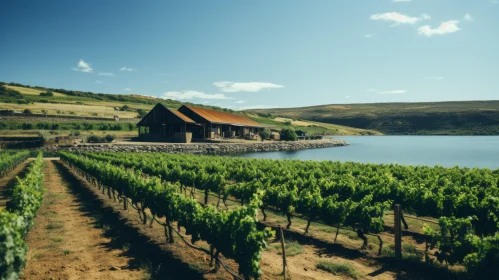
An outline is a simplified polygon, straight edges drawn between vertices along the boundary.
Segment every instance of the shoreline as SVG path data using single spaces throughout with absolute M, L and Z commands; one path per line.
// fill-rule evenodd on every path
M 50 152 L 61 150 L 73 152 L 160 152 L 179 153 L 202 154 L 220 154 L 243 153 L 266 152 L 310 149 L 346 146 L 351 145 L 344 140 L 334 139 L 328 140 L 308 140 L 288 142 L 283 141 L 271 142 L 239 143 L 194 143 L 186 144 L 178 143 L 144 144 L 125 144 L 121 143 L 117 144 L 92 144 L 88 145 L 82 144 L 71 147 L 59 147 L 55 146 L 47 147 L 43 150 Z

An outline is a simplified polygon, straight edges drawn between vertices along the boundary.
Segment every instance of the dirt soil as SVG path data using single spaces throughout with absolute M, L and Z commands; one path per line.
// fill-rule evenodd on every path
M 112 245 L 112 238 L 106 237 L 103 229 L 96 227 L 96 221 L 84 209 L 83 202 L 71 190 L 59 172 L 52 160 L 46 160 L 44 166 L 44 183 L 46 190 L 43 204 L 35 221 L 35 225 L 26 237 L 29 249 L 27 257 L 27 265 L 24 271 L 23 279 L 143 279 L 146 275 L 143 270 L 130 264 L 132 259 L 125 255 L 122 249 Z

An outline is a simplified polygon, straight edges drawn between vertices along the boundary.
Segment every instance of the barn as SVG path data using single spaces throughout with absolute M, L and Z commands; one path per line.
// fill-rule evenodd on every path
M 255 139 L 260 131 L 264 126 L 243 115 L 234 114 L 187 105 L 183 105 L 177 110 L 172 110 L 167 108 L 159 102 L 148 114 L 143 117 L 141 121 L 137 124 L 139 132 L 138 140 L 143 141 L 155 141 L 168 142 L 189 143 L 192 141 L 201 141 L 217 139 L 240 138 L 248 138 Z

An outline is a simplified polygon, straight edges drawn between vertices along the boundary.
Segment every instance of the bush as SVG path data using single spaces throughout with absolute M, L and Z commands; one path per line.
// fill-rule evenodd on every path
M 42 114 L 47 114 L 48 113 L 47 110 L 41 110 Z
M 29 130 L 33 129 L 33 124 L 31 123 L 23 123 L 22 125 L 22 129 L 25 130 Z
M 24 99 L 20 99 L 16 101 L 18 102 L 16 103 L 21 104 L 30 104 L 30 102 Z
M 285 121 L 284 124 L 287 125 L 291 125 L 292 123 L 292 122 L 288 120 L 289 121 Z
M 23 113 L 28 114 L 32 114 L 32 111 L 29 109 L 25 109 L 23 112 Z
M 283 128 L 280 133 L 280 140 L 287 141 L 296 141 L 297 139 L 297 135 L 293 128 Z
M 109 134 L 104 137 L 95 135 L 91 135 L 87 137 L 87 142 L 92 143 L 99 143 L 112 142 L 115 138 L 115 136 L 113 135 L 109 135 Z
M 269 138 L 271 134 L 269 130 L 265 128 L 266 129 L 261 130 L 259 133 L 260 136 L 262 141 L 266 139 L 270 139 Z
M 131 108 L 127 105 L 125 105 L 121 107 L 120 110 L 121 111 L 129 111 L 130 109 Z
M 143 118 L 148 112 L 146 110 L 142 109 L 137 109 L 138 116 L 139 118 Z
M 115 140 L 116 137 L 113 135 L 108 134 L 108 135 L 105 136 L 105 140 L 108 142 L 113 142 L 111 141 Z
M 53 92 L 49 91 L 45 92 L 42 92 L 38 95 L 45 97 L 50 97 L 54 96 Z

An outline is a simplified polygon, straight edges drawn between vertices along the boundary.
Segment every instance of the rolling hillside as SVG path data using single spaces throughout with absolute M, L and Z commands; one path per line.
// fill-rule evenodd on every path
M 296 108 L 264 109 L 252 110 L 247 112 L 264 116 L 285 117 L 297 120 L 302 119 L 326 123 L 335 124 L 364 129 L 369 129 L 379 131 L 385 134 L 400 135 L 499 135 L 499 101 L 465 101 L 461 102 L 410 103 L 351 104 L 337 105 L 326 105 Z
M 0 110 L 14 110 L 22 112 L 26 111 L 36 114 L 43 114 L 48 116 L 43 118 L 9 117 L 3 117 L 0 121 L 0 127 L 1 135 L 10 134 L 28 134 L 38 130 L 47 130 L 82 131 L 95 130 L 105 134 L 110 130 L 114 134 L 122 134 L 126 131 L 131 135 L 136 135 L 135 128 L 130 125 L 135 123 L 155 105 L 159 102 L 172 109 L 177 109 L 184 104 L 228 112 L 242 114 L 246 113 L 218 107 L 189 103 L 134 94 L 127 95 L 117 94 L 107 94 L 77 91 L 62 89 L 28 86 L 15 83 L 0 83 Z M 276 131 L 286 127 L 292 127 L 297 130 L 302 130 L 309 134 L 342 135 L 379 135 L 380 133 L 376 131 L 352 128 L 345 126 L 316 122 L 310 122 L 304 121 L 298 122 L 281 118 L 274 119 L 251 114 L 247 114 L 253 119 L 265 125 L 270 129 Z M 89 120 L 79 120 L 74 117 L 82 117 L 99 118 L 98 123 L 89 124 Z M 114 122 L 113 116 L 119 116 L 120 124 Z M 109 120 L 107 125 L 104 120 Z

